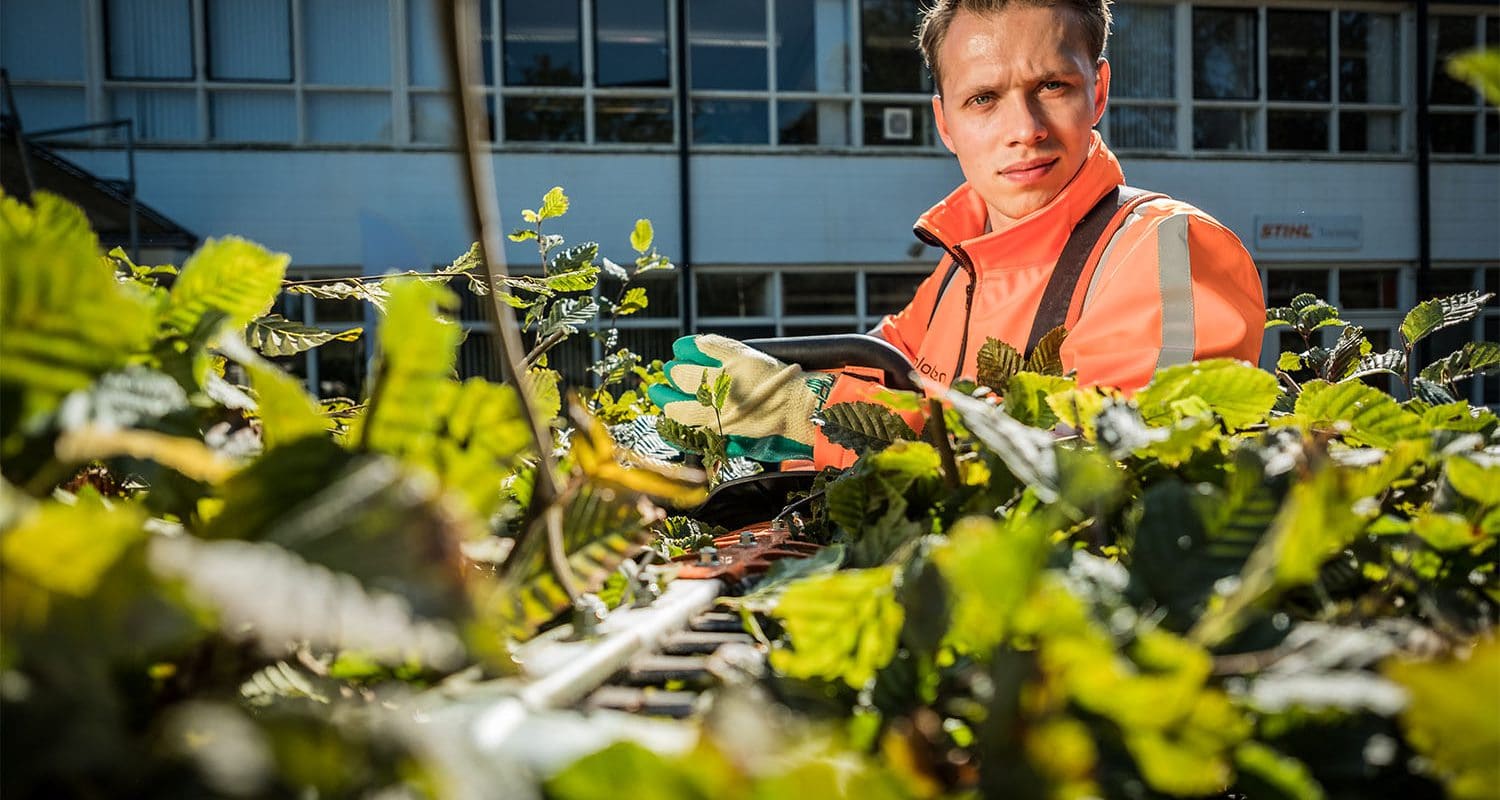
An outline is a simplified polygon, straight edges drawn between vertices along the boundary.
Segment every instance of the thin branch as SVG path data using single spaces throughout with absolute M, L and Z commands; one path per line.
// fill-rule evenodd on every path
M 536 364 L 539 358 L 554 346 L 567 338 L 569 334 L 565 329 L 554 333 L 545 339 L 539 341 L 525 357 L 525 364 L 528 369 Z
M 470 226 L 478 234 L 481 251 L 480 267 L 488 285 L 494 288 L 506 275 L 498 202 L 493 184 L 493 164 L 484 143 L 487 138 L 486 119 L 480 93 L 474 89 L 478 84 L 478 10 L 473 0 L 446 0 L 439 4 L 449 82 L 455 95 L 462 124 L 462 150 Z M 580 595 L 564 555 L 560 511 L 552 507 L 560 497 L 549 426 L 537 413 L 537 400 L 529 383 L 520 379 L 525 371 L 521 333 L 513 310 L 492 290 L 488 308 L 499 335 L 491 338 L 497 360 L 506 370 L 505 378 L 517 392 L 523 414 L 529 420 L 536 456 L 538 460 L 531 512 L 542 519 L 548 539 L 547 553 L 551 569 L 571 601 Z M 517 552 L 533 527 L 523 525 L 515 547 Z M 514 559 L 508 559 L 500 568 L 502 575 L 514 568 Z
M 938 451 L 941 459 L 942 471 L 945 484 L 950 490 L 959 488 L 960 484 L 958 468 L 954 452 L 950 443 L 942 406 L 939 398 L 929 398 L 930 430 L 934 446 Z

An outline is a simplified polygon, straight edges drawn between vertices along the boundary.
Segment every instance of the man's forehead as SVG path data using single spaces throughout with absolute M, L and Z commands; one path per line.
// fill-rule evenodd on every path
M 976 13 L 963 8 L 955 14 L 938 56 L 945 70 L 977 65 L 984 62 L 1024 55 L 1027 61 L 1050 71 L 1079 72 L 1091 61 L 1084 22 L 1072 9 L 1018 4 L 995 12 Z

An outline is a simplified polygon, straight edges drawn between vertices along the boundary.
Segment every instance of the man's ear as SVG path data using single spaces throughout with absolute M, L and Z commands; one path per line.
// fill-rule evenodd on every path
M 1096 66 L 1096 83 L 1094 89 L 1094 98 L 1096 109 L 1093 124 L 1097 126 L 1105 112 L 1109 96 L 1109 85 L 1111 73 L 1110 65 L 1106 58 L 1100 57 Z
M 943 108 L 942 99 L 941 95 L 934 94 L 932 98 L 932 104 L 935 122 L 939 136 L 947 149 L 951 152 L 956 153 L 952 140 L 947 129 Z

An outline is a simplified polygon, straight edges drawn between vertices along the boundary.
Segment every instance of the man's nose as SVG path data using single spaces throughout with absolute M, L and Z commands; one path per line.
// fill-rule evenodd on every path
M 1047 137 L 1047 128 L 1041 110 L 1030 96 L 1013 96 L 1001 101 L 1003 105 L 1000 119 L 1002 127 L 1001 132 L 1008 145 L 1030 145 Z

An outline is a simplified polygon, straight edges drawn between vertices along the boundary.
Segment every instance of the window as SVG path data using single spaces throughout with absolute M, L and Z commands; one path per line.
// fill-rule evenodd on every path
M 85 30 L 83 14 L 79 3 L 28 3 L 0 2 L 0 66 L 6 70 L 14 86 L 14 99 L 24 130 L 31 132 L 83 124 L 89 121 L 85 101 Z
M 366 332 L 354 342 L 332 341 L 294 356 L 273 359 L 305 382 L 309 390 L 321 398 L 343 397 L 359 400 L 364 390 L 364 382 L 368 374 L 368 348 L 375 335 L 371 321 L 365 318 L 366 305 L 361 302 L 348 300 L 322 300 L 304 294 L 282 293 L 275 311 L 290 320 L 331 331 L 340 331 L 362 326 Z M 346 268 L 341 270 L 299 270 L 287 275 L 290 280 L 321 280 L 358 273 L 358 269 Z
M 1400 42 L 1399 16 L 1374 12 L 1270 7 L 1263 9 L 1193 8 L 1193 147 L 1200 150 L 1295 152 L 1397 152 L 1401 151 Z
M 700 267 L 695 277 L 699 329 L 739 338 L 814 335 L 861 332 L 874 327 L 885 314 L 897 312 L 910 301 L 918 285 L 930 273 L 926 270 L 914 271 L 907 268 L 837 268 L 822 266 L 780 266 L 775 268 L 753 267 Z
M 1426 57 L 1428 61 L 1431 138 L 1432 152 L 1442 154 L 1500 154 L 1500 113 L 1493 107 L 1486 109 L 1482 98 L 1474 88 L 1447 75 L 1446 65 L 1453 56 L 1479 48 L 1500 49 L 1500 13 L 1483 16 L 1434 15 L 1430 18 Z
M 137 137 L 143 141 L 170 142 L 394 144 L 390 14 L 389 1 L 349 0 L 107 0 L 104 4 L 105 95 L 109 115 L 133 119 Z
M 1148 5 L 1115 5 L 1113 9 L 1114 27 L 1107 54 L 1112 66 L 1111 96 L 1107 113 L 1109 138 L 1112 146 L 1119 149 L 1175 150 L 1177 146 L 1174 29 L 1174 9 L 1168 6 Z
M 882 147 L 935 147 L 939 143 L 929 101 L 934 89 L 913 38 L 920 7 L 916 0 L 860 0 L 861 85 L 863 145 Z

